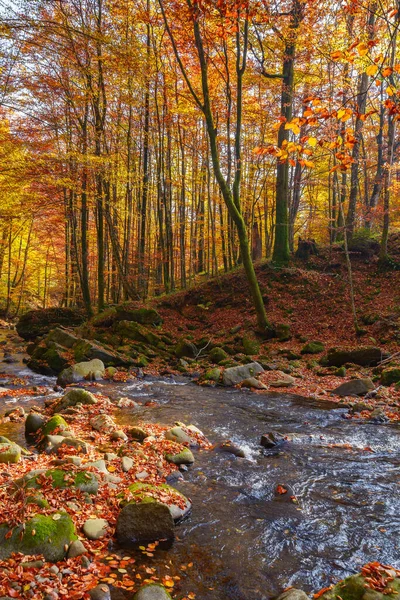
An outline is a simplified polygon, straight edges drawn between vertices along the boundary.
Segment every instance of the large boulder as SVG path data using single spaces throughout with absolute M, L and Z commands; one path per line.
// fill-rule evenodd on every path
M 342 384 L 331 392 L 334 394 L 342 397 L 349 396 L 363 396 L 367 394 L 371 390 L 375 389 L 375 385 L 370 378 L 364 378 L 360 379 L 356 379 L 348 381 Z
M 105 370 L 105 366 L 103 362 L 97 358 L 89 361 L 81 362 L 71 366 L 61 372 L 56 382 L 63 387 L 70 384 L 75 383 L 88 379 L 100 379 L 103 377 Z
M 36 310 L 32 310 L 22 315 L 16 325 L 17 332 L 24 340 L 33 340 L 46 334 L 57 325 L 62 325 L 67 327 L 81 325 L 85 320 L 85 314 L 80 310 L 72 308 L 64 308 L 55 307 L 51 308 Z
M 128 502 L 129 504 L 136 503 L 157 503 L 165 505 L 169 510 L 173 519 L 177 521 L 185 517 L 189 512 L 191 508 L 191 502 L 180 492 L 174 488 L 166 484 L 154 485 L 143 483 L 134 483 L 128 487 L 125 493 L 121 494 L 122 504 Z
M 71 365 L 71 357 L 66 348 L 53 341 L 46 342 L 46 339 L 33 346 L 28 346 L 27 351 L 31 356 L 27 363 L 28 367 L 35 371 L 45 375 L 54 375 Z
M 225 370 L 223 374 L 223 382 L 225 386 L 233 386 L 238 384 L 256 375 L 264 372 L 263 368 L 260 364 L 256 362 L 252 362 L 245 365 L 235 367 L 231 367 Z
M 388 354 L 383 352 L 380 348 L 371 346 L 369 347 L 361 347 L 350 349 L 333 348 L 329 349 L 327 354 L 320 363 L 326 366 L 340 367 L 348 363 L 355 364 L 361 366 L 375 366 L 384 359 L 388 357 Z
M 46 561 L 53 562 L 57 562 L 63 560 L 66 556 L 70 544 L 77 539 L 73 522 L 68 514 L 61 512 L 57 512 L 52 515 L 36 515 L 27 521 L 24 526 L 20 525 L 11 529 L 7 524 L 0 525 L 0 559 L 5 560 L 9 558 L 12 553 L 21 553 L 25 555 L 43 555 Z M 8 534 L 12 531 L 11 536 Z
M 163 504 L 155 502 L 143 502 L 139 503 L 129 503 L 122 509 L 118 516 L 116 526 L 116 535 L 118 544 L 125 548 L 133 547 L 138 544 L 144 545 L 155 541 L 164 540 L 171 543 L 174 538 L 174 522 L 170 512 L 167 507 Z
M 106 366 L 122 366 L 127 367 L 133 364 L 132 359 L 117 352 L 112 348 L 102 345 L 96 340 L 89 340 L 78 337 L 66 329 L 59 327 L 52 330 L 42 339 L 35 343 L 30 344 L 27 349 L 28 353 L 31 357 L 28 362 L 29 367 L 38 372 L 48 375 L 53 375 L 57 374 L 71 366 L 74 362 L 79 363 L 95 359 L 102 362 Z M 79 381 L 79 378 L 74 378 L 69 382 Z M 72 371 L 68 371 L 70 377 Z M 93 369 L 92 373 L 97 373 Z

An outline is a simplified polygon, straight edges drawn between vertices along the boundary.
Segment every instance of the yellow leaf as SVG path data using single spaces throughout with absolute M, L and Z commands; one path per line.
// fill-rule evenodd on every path
M 386 91 L 389 96 L 393 96 L 396 92 L 396 90 L 393 86 L 389 86 Z
M 368 44 L 364 42 L 360 42 L 362 43 L 358 44 L 357 49 L 359 56 L 365 56 L 368 54 L 369 50 Z
M 374 64 L 373 64 L 369 66 L 368 66 L 366 70 L 366 74 L 370 76 L 375 76 L 379 69 L 378 65 Z
M 307 141 L 310 146 L 312 147 L 316 147 L 317 143 L 318 143 L 317 138 L 313 137 L 309 137 Z
M 313 168 L 315 167 L 315 163 L 306 159 L 304 159 L 304 162 L 305 166 L 310 167 L 308 168 Z
M 339 120 L 344 116 L 346 112 L 345 109 L 340 109 L 337 114 L 337 119 Z

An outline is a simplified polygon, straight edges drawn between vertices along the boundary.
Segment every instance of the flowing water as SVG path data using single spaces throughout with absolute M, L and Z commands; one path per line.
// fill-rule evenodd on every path
M 177 527 L 177 539 L 171 550 L 158 552 L 149 564 L 156 567 L 171 560 L 171 575 L 175 565 L 194 563 L 183 582 L 182 591 L 195 591 L 197 600 L 265 600 L 290 585 L 314 591 L 359 569 L 362 564 L 374 560 L 400 567 L 400 497 L 400 436 L 398 426 L 377 424 L 344 419 L 345 410 L 282 394 L 263 394 L 216 388 L 202 388 L 186 380 L 144 380 L 132 383 L 108 384 L 97 390 L 114 398 L 126 396 L 141 402 L 154 401 L 156 406 L 120 410 L 119 420 L 123 423 L 154 422 L 170 425 L 177 420 L 197 425 L 213 443 L 228 439 L 245 450 L 246 458 L 237 458 L 231 454 L 206 451 L 195 452 L 196 462 L 175 486 L 193 500 L 193 509 L 189 518 Z M 265 450 L 259 446 L 260 435 L 271 430 L 295 434 L 292 441 L 277 449 Z M 11 374 L 32 377 L 30 385 L 54 385 L 54 380 L 34 375 L 19 362 L 0 369 Z M 8 424 L 0 427 L 0 433 L 22 441 L 21 424 Z M 276 494 L 277 484 L 289 489 L 288 494 Z M 44 399 L 37 397 L 26 402 L 38 404 Z M 349 444 L 352 448 L 332 447 L 333 444 Z M 290 495 L 297 496 L 297 505 L 290 500 Z

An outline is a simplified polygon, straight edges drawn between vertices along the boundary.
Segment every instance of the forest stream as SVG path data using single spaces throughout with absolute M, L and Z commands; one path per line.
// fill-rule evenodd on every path
M 315 591 L 358 570 L 365 563 L 376 560 L 399 568 L 400 501 L 398 491 L 400 479 L 400 438 L 398 425 L 378 424 L 344 419 L 347 410 L 283 394 L 258 394 L 231 389 L 199 387 L 186 378 L 155 379 L 146 377 L 132 382 L 98 384 L 94 390 L 112 398 L 128 397 L 142 403 L 141 407 L 120 409 L 117 419 L 122 424 L 144 422 L 172 425 L 176 420 L 197 425 L 213 444 L 228 439 L 245 451 L 245 459 L 228 453 L 204 450 L 195 452 L 196 462 L 174 486 L 193 500 L 193 511 L 178 527 L 176 541 L 170 550 L 158 550 L 153 558 L 145 558 L 153 568 L 171 561 L 171 575 L 175 566 L 194 562 L 182 584 L 182 590 L 194 592 L 198 600 L 265 600 L 288 586 Z M 35 374 L 23 364 L 23 354 L 18 354 L 14 363 L 2 363 L 0 385 L 11 389 L 23 383 L 10 380 L 23 377 L 27 386 L 47 386 L 51 394 L 56 379 Z M 276 449 L 266 450 L 259 445 L 261 435 L 270 431 L 293 434 L 291 441 Z M 0 433 L 20 443 L 24 442 L 23 423 L 3 423 L 0 428 Z M 18 397 L 18 404 L 28 409 L 31 404 L 41 405 L 45 397 Z M 14 404 L 14 398 L 2 399 L 1 413 Z M 280 484 L 289 492 L 281 495 L 275 492 Z M 1 331 L 2 340 L 9 332 Z

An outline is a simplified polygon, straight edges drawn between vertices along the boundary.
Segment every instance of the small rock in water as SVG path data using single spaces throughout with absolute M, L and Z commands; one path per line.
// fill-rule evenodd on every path
M 149 584 L 142 587 L 134 596 L 133 600 L 170 600 L 171 596 L 163 586 L 159 584 Z
M 130 398 L 124 397 L 122 398 L 121 398 L 117 401 L 116 406 L 119 408 L 127 408 L 139 406 L 139 404 Z
M 277 432 L 270 432 L 261 436 L 260 445 L 268 449 L 275 447 L 285 442 L 286 441 L 285 437 L 281 434 Z
M 241 386 L 246 388 L 263 390 L 267 389 L 267 386 L 263 383 L 259 381 L 255 378 L 254 377 L 250 377 L 250 378 L 244 380 L 241 384 Z
M 165 457 L 167 461 L 172 463 L 176 465 L 186 465 L 193 464 L 195 460 L 193 454 L 189 448 L 184 448 L 182 451 L 176 454 L 166 454 Z
M 239 447 L 231 442 L 232 441 L 227 440 L 217 445 L 215 449 L 218 451 L 232 454 L 237 457 L 244 458 L 245 458 L 245 454 L 244 450 Z

